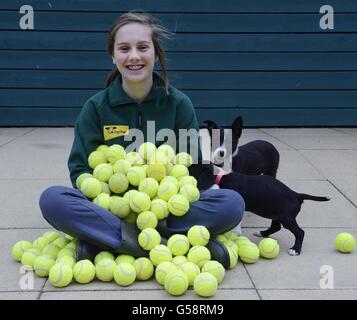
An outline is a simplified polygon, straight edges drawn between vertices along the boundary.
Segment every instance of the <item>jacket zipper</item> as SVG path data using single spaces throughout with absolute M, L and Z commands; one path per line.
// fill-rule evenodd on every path
M 138 104 L 138 113 L 137 124 L 139 129 L 142 129 L 142 104 Z

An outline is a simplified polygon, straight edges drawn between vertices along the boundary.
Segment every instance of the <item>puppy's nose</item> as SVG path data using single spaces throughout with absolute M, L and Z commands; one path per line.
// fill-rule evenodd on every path
M 222 159 L 225 155 L 225 154 L 224 150 L 220 150 L 219 153 L 220 157 L 222 157 Z

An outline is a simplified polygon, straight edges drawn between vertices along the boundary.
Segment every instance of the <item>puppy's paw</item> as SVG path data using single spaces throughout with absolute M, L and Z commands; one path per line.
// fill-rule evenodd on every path
M 260 237 L 264 237 L 261 232 L 262 231 L 257 231 L 252 234 L 255 236 Z
M 288 254 L 292 256 L 296 256 L 300 255 L 300 252 L 299 252 L 294 249 L 289 249 Z

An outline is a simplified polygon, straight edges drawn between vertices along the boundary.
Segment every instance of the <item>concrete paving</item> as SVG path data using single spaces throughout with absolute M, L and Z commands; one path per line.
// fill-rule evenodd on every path
M 298 217 L 298 222 L 306 231 L 302 255 L 295 257 L 288 256 L 287 251 L 295 239 L 290 232 L 284 229 L 272 236 L 279 241 L 281 252 L 278 258 L 272 261 L 261 259 L 253 265 L 245 265 L 239 262 L 236 268 L 228 271 L 216 294 L 212 299 L 226 300 L 313 299 L 357 299 L 357 250 L 350 254 L 340 254 L 334 248 L 335 235 L 340 232 L 349 232 L 357 236 L 357 128 L 294 128 L 290 129 L 272 128 L 244 129 L 241 144 L 257 139 L 262 139 L 272 142 L 277 148 L 282 156 L 277 177 L 296 191 L 321 195 L 328 195 L 332 197 L 331 202 L 319 202 L 305 201 Z M 2 260 L 0 264 L 0 299 L 42 300 L 76 299 L 154 300 L 183 299 L 193 300 L 200 299 L 191 289 L 183 296 L 176 298 L 169 295 L 153 280 L 139 281 L 127 288 L 118 287 L 114 282 L 104 283 L 96 280 L 86 285 L 80 285 L 74 282 L 64 289 L 58 289 L 52 286 L 46 278 L 40 278 L 23 269 L 21 265 L 12 259 L 11 248 L 16 241 L 23 239 L 32 241 L 52 227 L 42 218 L 38 204 L 40 194 L 46 187 L 54 185 L 70 185 L 67 167 L 67 160 L 73 137 L 73 128 L 0 128 L 0 198 L 1 208 L 0 231 L 0 249 Z M 271 222 L 246 211 L 243 221 L 243 233 L 256 243 L 260 240 L 253 235 L 254 231 L 268 227 Z

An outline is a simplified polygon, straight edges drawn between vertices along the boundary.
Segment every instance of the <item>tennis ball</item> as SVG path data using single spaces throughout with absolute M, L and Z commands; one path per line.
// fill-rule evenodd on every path
M 125 221 L 132 224 L 136 224 L 137 216 L 137 214 L 135 212 L 131 211 L 128 216 L 124 218 L 124 222 Z
M 194 282 L 194 279 L 200 274 L 200 270 L 198 266 L 195 264 L 191 262 L 188 261 L 180 265 L 180 269 L 184 272 L 188 279 L 188 282 L 189 286 L 192 286 Z
M 187 277 L 183 271 L 179 270 L 173 270 L 175 271 L 170 271 L 165 278 L 164 285 L 166 291 L 170 294 L 175 296 L 179 296 L 184 294 L 187 291 L 189 282 Z
M 246 244 L 253 243 L 247 238 L 242 236 L 238 238 L 239 239 L 235 241 L 235 243 L 238 247 L 238 251 L 240 247 L 240 246 Z
M 46 255 L 51 257 L 55 259 L 56 259 L 58 254 L 61 249 L 61 248 L 51 243 L 45 247 L 42 251 L 42 255 Z
M 99 206 L 107 210 L 111 209 L 110 208 L 110 203 L 111 199 L 110 195 L 109 195 L 105 193 L 100 193 L 97 197 L 93 199 L 93 203 L 94 203 Z
M 70 284 L 73 278 L 73 274 L 72 267 L 66 264 L 59 263 L 55 263 L 57 264 L 54 264 L 50 271 L 49 275 L 49 279 L 51 284 L 56 287 L 64 287 Z
M 176 187 L 178 191 L 180 188 L 180 184 L 176 177 L 171 176 L 167 176 L 165 177 L 161 180 L 160 184 L 162 184 L 166 182 L 170 182 L 174 184 Z
M 128 191 L 124 194 L 123 198 L 127 200 L 129 203 L 130 205 L 130 202 L 134 195 L 138 193 L 140 191 L 133 189 Z
M 88 157 L 88 162 L 89 166 L 93 169 L 97 167 L 98 165 L 102 164 L 107 163 L 107 159 L 105 153 L 101 151 L 96 150 L 96 151 L 91 152 Z
M 232 231 L 227 231 L 229 232 L 226 232 L 223 234 L 226 238 L 227 240 L 236 241 L 238 238 L 238 236 L 236 232 Z
M 160 185 L 157 192 L 158 197 L 163 200 L 168 201 L 173 195 L 177 194 L 177 190 L 178 191 L 176 187 L 173 183 L 169 182 L 164 182 L 166 183 L 160 184 Z
M 167 202 L 161 199 L 156 199 L 151 202 L 151 204 L 150 211 L 154 212 L 158 220 L 162 220 L 168 217 L 169 213 Z
M 195 186 L 196 188 L 198 183 L 196 179 L 192 176 L 184 176 L 179 179 L 179 183 L 180 187 L 182 187 L 187 184 L 190 184 Z
M 340 252 L 345 253 L 349 253 L 353 251 L 356 243 L 354 238 L 352 234 L 348 233 L 340 233 L 336 235 L 335 243 L 336 249 Z
M 12 254 L 13 258 L 17 261 L 21 261 L 22 256 L 26 250 L 33 248 L 34 248 L 33 244 L 31 242 L 23 240 L 20 240 L 22 241 L 18 241 L 13 247 L 12 250 Z
M 150 142 L 145 142 L 147 143 L 143 143 L 139 148 L 138 152 L 143 159 L 146 160 L 150 159 L 155 153 L 157 149 L 155 145 L 156 144 L 154 144 Z
M 78 283 L 84 284 L 89 283 L 94 279 L 95 275 L 95 267 L 91 261 L 89 260 L 81 260 L 76 263 L 73 268 L 73 275 L 75 279 Z
M 230 263 L 229 268 L 232 269 L 237 265 L 238 260 L 238 256 L 237 252 L 230 247 L 226 247 L 227 251 L 228 251 L 229 259 Z
M 169 210 L 173 215 L 177 216 L 181 216 L 185 215 L 188 211 L 190 207 L 190 206 L 189 202 L 185 196 L 178 194 L 176 194 L 171 197 L 168 202 L 168 206 Z
M 31 269 L 33 268 L 33 265 L 37 257 L 39 257 L 41 254 L 38 250 L 34 248 L 30 248 L 24 252 L 21 258 L 21 261 L 22 265 L 26 266 Z
M 142 192 L 136 192 L 138 193 L 134 193 L 132 197 L 130 199 L 129 204 L 131 208 L 134 212 L 139 213 L 150 210 L 151 205 L 151 200 L 149 196 L 146 193 Z
M 47 238 L 43 237 L 41 237 L 37 238 L 33 243 L 33 246 L 39 251 L 41 252 L 44 248 L 46 246 L 49 244 L 49 240 Z
M 271 259 L 275 258 L 279 255 L 280 249 L 280 247 L 278 243 L 275 239 L 269 238 L 263 238 L 259 243 L 258 247 L 260 252 L 260 256 L 265 257 L 263 258 Z
M 80 190 L 86 197 L 90 198 L 94 198 L 100 194 L 102 190 L 101 182 L 95 178 L 87 178 L 81 183 Z
M 217 261 L 212 260 L 205 263 L 202 268 L 202 272 L 207 272 L 216 277 L 217 283 L 221 283 L 225 275 L 225 270 L 222 264 Z
M 111 252 L 107 251 L 102 251 L 100 252 L 95 256 L 94 260 L 94 264 L 97 265 L 100 260 L 105 259 L 110 259 L 114 261 L 114 256 Z
M 186 166 L 178 164 L 179 165 L 174 165 L 171 170 L 170 169 L 169 175 L 176 177 L 178 179 L 179 179 L 185 176 L 189 176 L 189 172 Z
M 154 267 L 150 259 L 149 259 L 145 257 L 142 257 L 135 260 L 134 265 L 136 272 L 136 276 L 138 280 L 147 280 L 151 278 L 154 272 Z
M 195 292 L 200 296 L 203 297 L 209 297 L 213 296 L 216 292 L 217 288 L 218 285 L 217 280 L 213 275 L 207 272 L 203 272 L 197 276 L 194 281 L 193 287 Z
M 191 155 L 185 152 L 181 152 L 177 154 L 175 158 L 175 164 L 178 164 L 183 165 L 187 167 L 191 166 L 193 162 Z
M 166 168 L 164 164 L 156 163 L 153 163 L 149 164 L 146 170 L 146 173 L 148 177 L 155 179 L 155 180 L 160 182 L 166 175 Z
M 169 162 L 173 162 L 175 157 L 175 153 L 174 148 L 167 144 L 163 144 L 158 147 L 157 151 L 164 154 L 167 158 Z
M 59 232 L 55 231 L 48 231 L 46 232 L 41 236 L 44 237 L 50 241 L 48 242 L 53 242 L 55 240 L 59 237 L 61 236 Z
M 187 256 L 188 261 L 196 264 L 200 269 L 206 262 L 210 261 L 211 257 L 210 251 L 205 247 L 204 246 L 196 245 L 191 248 L 188 253 Z
M 149 195 L 150 198 L 152 198 L 156 196 L 159 185 L 157 181 L 154 179 L 149 177 L 142 180 L 139 185 L 139 191 L 144 192 Z
M 73 249 L 69 247 L 66 247 L 62 249 L 58 252 L 57 257 L 57 259 L 62 258 L 64 256 L 70 256 L 74 258 L 76 258 L 76 249 Z
M 190 247 L 190 244 L 188 239 L 185 235 L 175 234 L 176 235 L 172 235 L 168 240 L 167 245 L 168 247 L 171 251 L 174 256 L 178 256 L 185 255 L 188 251 Z
M 222 234 L 219 235 L 215 238 L 220 242 L 224 244 L 227 240 L 227 238 Z
M 71 256 L 64 256 L 60 258 L 57 258 L 56 263 L 61 263 L 66 264 L 72 267 L 73 268 L 74 264 L 75 266 L 76 260 Z
M 60 248 L 61 249 L 62 249 L 67 245 L 68 241 L 63 237 L 58 237 L 58 238 L 54 240 L 51 244 L 56 246 Z
M 183 185 L 180 189 L 179 193 L 186 197 L 187 199 L 190 203 L 198 201 L 200 197 L 200 193 L 198 189 L 198 188 L 193 185 L 189 184 Z
M 238 254 L 238 247 L 234 242 L 230 240 L 226 240 L 224 244 L 226 247 L 230 247 L 232 250 Z
M 168 273 L 172 271 L 176 271 L 178 270 L 177 266 L 173 263 L 169 261 L 164 261 L 157 265 L 155 272 L 155 277 L 158 283 L 162 285 L 164 285 L 165 279 Z
M 132 152 L 134 151 L 130 152 L 126 155 L 126 160 L 133 166 L 140 166 L 144 164 L 145 162 L 143 158 L 142 158 L 138 152 Z
M 95 149 L 98 151 L 100 151 L 104 153 L 105 154 L 109 147 L 106 145 L 100 145 Z
M 138 228 L 141 230 L 143 230 L 147 228 L 156 228 L 158 221 L 156 216 L 153 212 L 149 211 L 145 211 L 141 213 L 137 216 L 137 218 L 136 223 Z
M 154 266 L 158 266 L 161 262 L 168 261 L 172 262 L 172 254 L 170 250 L 167 246 L 161 244 L 156 246 L 151 250 L 150 251 L 149 255 L 150 259 L 154 265 Z
M 131 167 L 131 165 L 129 161 L 122 159 L 117 161 L 116 161 L 114 165 L 113 166 L 113 172 L 116 173 L 120 173 L 126 175 L 128 171 Z
M 110 201 L 110 209 L 109 209 L 112 213 L 120 218 L 124 218 L 128 216 L 130 214 L 131 210 L 128 200 L 127 200 L 124 198 L 117 196 L 111 196 Z
M 200 246 L 204 246 L 209 242 L 210 238 L 210 233 L 208 229 L 204 226 L 200 225 L 196 225 L 194 226 L 193 226 L 189 229 L 187 234 L 190 244 L 193 246 L 199 245 Z
M 139 234 L 138 239 L 139 244 L 142 248 L 146 250 L 150 250 L 154 248 L 155 246 L 160 244 L 161 240 L 161 237 L 158 231 L 157 231 L 153 228 L 146 228 Z
M 95 266 L 96 277 L 100 280 L 106 282 L 112 281 L 113 277 L 114 269 L 116 265 L 113 259 L 109 258 L 105 258 L 98 261 Z
M 79 175 L 76 180 L 76 186 L 79 191 L 80 189 L 81 183 L 87 178 L 91 178 L 94 176 L 90 173 L 84 173 L 80 175 Z
M 182 255 L 178 256 L 173 257 L 172 262 L 173 263 L 178 267 L 180 267 L 183 263 L 187 262 L 187 257 Z
M 128 263 L 133 264 L 135 260 L 136 259 L 132 256 L 127 254 L 119 254 L 115 261 L 116 264 L 123 263 Z
M 111 195 L 111 191 L 109 187 L 108 183 L 102 181 L 101 183 L 102 187 L 102 193 L 107 193 L 105 194 Z
M 113 169 L 111 164 L 103 163 L 99 165 L 93 170 L 93 177 L 99 180 L 99 181 L 108 182 L 109 178 L 113 175 Z
M 37 275 L 41 277 L 48 277 L 50 271 L 52 267 L 55 263 L 55 260 L 52 258 L 48 256 L 40 256 L 36 258 L 33 264 L 33 268 L 36 274 Z
M 108 184 L 111 191 L 118 194 L 124 192 L 128 189 L 129 183 L 127 177 L 121 173 L 115 173 L 117 174 L 113 174 L 109 179 Z
M 134 166 L 136 167 L 131 167 L 128 171 L 126 176 L 130 184 L 134 186 L 139 186 L 140 182 L 146 177 L 146 174 L 143 168 Z
M 250 263 L 255 263 L 258 259 L 260 255 L 259 249 L 256 244 L 255 244 L 251 242 L 249 243 L 244 243 L 239 246 L 238 253 L 240 259 L 245 263 L 252 264 Z
M 121 286 L 128 286 L 135 282 L 136 276 L 136 271 L 134 266 L 130 263 L 125 262 L 121 262 L 114 267 L 113 276 L 116 283 Z
M 111 164 L 115 164 L 116 161 L 123 159 L 125 159 L 126 154 L 124 148 L 121 146 L 117 144 L 113 144 L 107 149 L 105 154 L 107 159 Z

